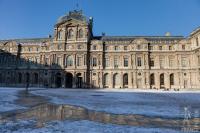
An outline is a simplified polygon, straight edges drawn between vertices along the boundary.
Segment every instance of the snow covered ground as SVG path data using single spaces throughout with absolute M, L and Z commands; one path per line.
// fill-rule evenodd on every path
M 52 103 L 61 104 L 68 104 L 80 106 L 85 107 L 92 110 L 103 111 L 118 114 L 138 114 L 150 116 L 163 117 L 171 118 L 184 117 L 186 112 L 184 111 L 190 111 L 191 115 L 195 115 L 195 116 L 199 117 L 200 113 L 200 92 L 163 92 L 159 91 L 127 90 L 86 90 L 82 89 L 78 90 L 68 89 L 50 89 L 48 90 L 42 90 L 32 91 L 33 94 L 44 96 L 50 98 Z
M 101 111 L 118 114 L 139 114 L 149 116 L 172 118 L 180 117 L 184 118 L 186 114 L 190 113 L 193 117 L 200 117 L 200 92 L 190 92 L 186 91 L 182 92 L 167 92 L 151 90 L 125 90 L 107 89 L 103 90 L 71 89 L 53 89 L 31 88 L 31 93 L 37 95 L 38 95 L 50 98 L 52 103 L 59 104 L 68 104 L 80 106 L 85 107 L 92 110 Z M 85 120 L 77 121 L 65 120 L 67 121 L 52 121 L 48 123 L 44 124 L 44 127 L 37 127 L 37 122 L 33 120 L 15 120 L 11 122 L 0 123 L 0 132 L 7 133 L 47 133 L 45 132 L 54 133 L 105 133 L 114 133 L 112 132 L 121 133 L 181 133 L 181 131 L 170 129 L 159 128 L 141 127 L 126 126 L 122 125 L 106 124 Z M 23 90 L 18 88 L 0 88 L 0 113 L 3 112 L 19 109 L 22 109 L 23 107 L 14 103 L 14 102 L 18 97 L 18 91 Z
M 185 133 L 182 131 L 167 129 L 151 128 L 133 127 L 129 126 L 125 126 L 110 124 L 106 124 L 95 122 L 85 120 L 79 121 L 71 121 L 69 120 L 61 122 L 62 121 L 55 121 L 47 123 L 44 127 L 40 128 L 35 128 L 36 124 L 37 125 L 36 121 L 32 120 L 24 121 L 25 120 L 21 121 L 12 122 L 0 124 L 0 131 L 4 133 Z
M 17 99 L 17 94 L 19 90 L 23 90 L 19 88 L 0 88 L 0 113 L 13 110 L 25 108 L 21 106 L 15 104 L 14 101 L 15 100 Z

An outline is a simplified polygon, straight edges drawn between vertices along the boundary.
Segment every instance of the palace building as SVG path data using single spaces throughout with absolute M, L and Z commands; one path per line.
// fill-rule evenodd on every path
M 198 28 L 191 33 L 188 37 L 178 36 L 171 36 L 169 32 L 163 36 L 107 36 L 103 34 L 100 36 L 93 36 L 93 17 L 88 18 L 80 11 L 74 10 L 63 16 L 58 19 L 54 27 L 54 35 L 47 38 L 17 39 L 9 40 L 0 40 L 0 86 L 4 86 L 23 87 L 27 85 L 34 87 L 70 88 L 138 88 L 149 89 L 153 88 L 158 89 L 162 88 L 169 89 L 194 89 L 200 87 L 200 28 Z

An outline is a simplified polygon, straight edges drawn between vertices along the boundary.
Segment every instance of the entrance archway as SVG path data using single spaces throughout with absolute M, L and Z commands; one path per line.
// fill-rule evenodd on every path
M 82 88 L 82 78 L 81 73 L 78 73 L 76 76 L 77 81 L 76 84 L 77 89 L 78 88 Z
M 152 86 L 155 85 L 155 78 L 154 74 L 151 74 L 150 77 L 150 87 L 152 90 Z
M 174 73 L 170 74 L 170 87 L 171 89 L 174 84 L 174 74 L 172 74 Z
M 113 80 L 113 88 L 119 88 L 119 84 L 120 82 L 119 78 L 120 78 L 118 73 L 116 73 L 115 75 L 114 73 Z
M 164 74 L 162 74 L 164 73 L 160 74 L 160 88 L 165 88 L 164 85 L 165 85 L 164 80 Z
M 61 74 L 59 73 L 56 74 L 55 83 L 56 87 L 59 88 L 63 85 L 62 84 Z
M 123 88 L 128 88 L 128 74 L 127 73 L 123 75 Z
M 73 75 L 71 73 L 67 73 L 65 76 L 65 87 L 68 88 L 72 88 L 73 82 Z

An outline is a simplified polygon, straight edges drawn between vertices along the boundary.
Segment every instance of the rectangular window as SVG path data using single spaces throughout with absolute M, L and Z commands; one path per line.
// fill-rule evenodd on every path
M 58 50 L 61 50 L 62 48 L 62 44 L 59 43 L 58 46 Z
M 115 51 L 119 50 L 118 46 L 115 46 L 114 49 Z
M 110 58 L 105 58 L 105 67 L 109 67 L 109 61 L 110 63 L 109 59 Z
M 128 67 L 128 57 L 124 57 L 124 67 Z
M 126 51 L 128 49 L 127 46 L 124 46 L 124 50 Z
M 164 68 L 165 65 L 164 58 L 160 58 L 160 68 Z
M 137 57 L 137 66 L 142 66 L 142 64 L 141 57 Z
M 200 56 L 198 56 L 198 64 L 200 67 Z
M 149 50 L 153 50 L 153 46 L 149 46 Z
M 172 50 L 172 46 L 169 46 L 169 50 Z
M 109 47 L 107 46 L 105 46 L 105 50 L 109 50 Z
M 199 40 L 197 36 L 196 41 L 196 45 L 199 46 Z
M 154 59 L 152 58 L 150 58 L 150 66 L 153 67 L 154 67 Z
M 93 67 L 96 67 L 97 65 L 97 58 L 93 58 L 92 63 Z
M 162 46 L 159 46 L 159 50 L 162 50 Z
M 82 58 L 81 57 L 77 57 L 77 66 L 81 66 L 82 64 Z
M 186 57 L 182 57 L 181 63 L 182 61 L 182 67 L 186 67 L 187 65 L 187 58 Z
M 114 67 L 117 68 L 118 68 L 118 57 L 114 57 Z
M 169 60 L 169 67 L 174 67 L 174 60 L 175 59 L 171 58 Z

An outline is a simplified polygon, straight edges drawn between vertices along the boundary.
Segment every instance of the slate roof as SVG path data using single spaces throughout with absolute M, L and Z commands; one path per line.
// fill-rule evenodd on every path
M 184 36 L 96 36 L 98 37 L 94 37 L 94 39 L 99 39 L 105 41 L 127 41 L 131 40 L 140 39 L 140 38 L 142 39 L 146 39 L 148 41 L 160 41 L 158 40 L 163 41 L 167 40 L 166 41 L 181 40 L 185 39 Z
M 29 38 L 25 39 L 16 39 L 4 40 L 0 40 L 0 43 L 4 43 L 14 41 L 18 43 L 43 43 L 44 42 L 54 40 L 51 38 Z

